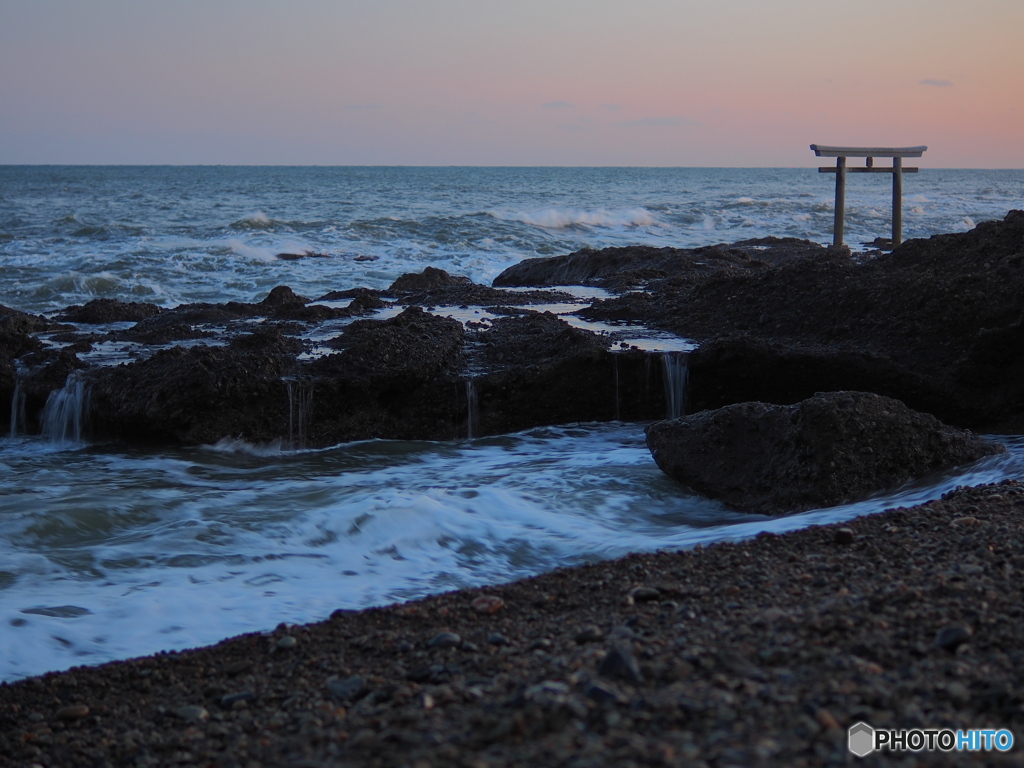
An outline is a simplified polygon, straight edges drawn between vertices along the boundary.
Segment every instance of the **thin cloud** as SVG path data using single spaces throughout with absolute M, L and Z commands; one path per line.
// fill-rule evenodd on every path
M 553 101 L 542 104 L 542 108 L 547 109 L 564 109 L 571 108 L 574 106 L 572 103 L 565 101 Z
M 614 123 L 617 125 L 623 126 L 656 127 L 669 127 L 694 126 L 699 124 L 697 121 L 676 115 L 675 116 L 657 117 L 648 117 Z
M 345 105 L 343 109 L 350 110 L 374 110 L 383 109 L 382 105 L 375 103 L 360 103 L 358 104 L 353 104 Z
M 611 112 L 618 112 L 622 110 L 622 105 L 614 103 L 605 103 L 600 106 L 605 110 Z
M 921 79 L 918 84 L 921 85 L 939 87 L 951 87 L 954 85 L 951 81 L 944 79 L 929 79 Z

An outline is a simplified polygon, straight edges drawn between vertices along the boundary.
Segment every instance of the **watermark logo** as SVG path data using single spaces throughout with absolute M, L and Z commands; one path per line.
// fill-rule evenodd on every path
M 848 750 L 858 757 L 864 757 L 875 751 L 887 750 L 892 751 L 987 751 L 993 750 L 1006 751 L 1012 748 L 1014 741 L 1013 734 L 1007 729 L 981 729 L 963 730 L 941 729 L 909 729 L 905 730 L 877 729 L 863 722 L 858 722 L 848 729 Z

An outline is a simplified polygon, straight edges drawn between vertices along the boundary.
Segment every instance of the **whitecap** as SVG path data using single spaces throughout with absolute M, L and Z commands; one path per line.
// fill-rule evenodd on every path
M 274 222 L 261 211 L 257 211 L 241 218 L 232 223 L 231 227 L 243 229 L 266 229 L 272 227 Z
M 277 253 L 278 249 L 251 245 L 235 238 L 229 238 L 222 243 L 231 253 L 251 260 L 263 262 L 278 262 Z
M 564 229 L 577 226 L 610 228 L 617 227 L 650 227 L 657 223 L 656 215 L 644 208 L 639 207 L 630 209 L 612 210 L 601 209 L 589 210 L 551 208 L 532 211 L 505 212 L 492 210 L 486 213 L 499 220 L 514 221 L 546 229 Z

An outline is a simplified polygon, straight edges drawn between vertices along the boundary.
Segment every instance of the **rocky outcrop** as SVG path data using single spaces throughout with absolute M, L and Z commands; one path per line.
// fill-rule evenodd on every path
M 569 300 L 568 294 L 550 290 L 512 291 L 481 285 L 430 267 L 417 275 L 404 275 L 383 292 L 355 288 L 329 293 L 314 302 L 281 285 L 258 303 L 190 304 L 156 312 L 152 306 L 99 301 L 68 309 L 63 316 L 90 327 L 77 329 L 0 308 L 0 349 L 0 397 L 11 403 L 15 359 L 21 372 L 28 430 L 49 393 L 80 367 L 95 384 L 96 435 L 204 443 L 214 435 L 263 440 L 294 433 L 300 411 L 305 437 L 317 444 L 372 437 L 447 439 L 581 420 L 663 418 L 666 402 L 655 357 L 631 348 L 612 352 L 606 338 L 572 328 L 562 320 L 523 307 Z M 889 253 L 867 258 L 793 239 L 769 239 L 688 250 L 640 247 L 604 249 L 524 262 L 502 274 L 499 284 L 588 283 L 624 291 L 581 312 L 586 319 L 642 323 L 702 342 L 689 361 L 689 411 L 752 401 L 789 405 L 823 391 L 858 390 L 892 397 L 952 424 L 980 429 L 1024 429 L 1024 250 L 1024 211 L 964 233 L 908 242 Z M 459 325 L 419 308 L 480 306 L 497 320 Z M 111 370 L 96 366 L 89 350 L 119 345 L 138 360 Z M 409 308 L 391 320 L 360 318 L 376 309 Z M 99 319 L 121 321 L 139 315 L 133 328 L 96 328 Z M 252 334 L 257 325 L 287 345 Z M 347 307 L 318 304 L 348 299 Z
M 717 245 L 694 249 L 642 246 L 612 247 L 599 250 L 587 248 L 567 255 L 527 259 L 504 270 L 493 282 L 496 287 L 576 285 L 590 285 L 620 291 L 640 286 L 650 289 L 659 287 L 662 282 L 670 282 L 676 286 L 693 283 L 713 274 L 729 274 L 761 269 L 808 255 L 821 255 L 826 249 L 815 243 L 803 240 L 771 237 L 738 242 L 731 245 Z
M 449 439 L 498 433 L 549 424 L 619 418 L 647 419 L 665 414 L 661 382 L 651 380 L 647 357 L 638 351 L 611 353 L 607 339 L 572 327 L 556 316 L 528 311 L 466 332 L 460 323 L 413 306 L 390 319 L 355 319 L 322 344 L 331 351 L 306 359 L 306 344 L 285 332 L 281 324 L 263 323 L 256 331 L 230 337 L 229 344 L 169 347 L 139 361 L 91 370 L 85 374 L 91 391 L 89 420 L 93 436 L 179 444 L 211 443 L 226 437 L 264 443 L 279 441 L 289 447 L 315 447 L 368 438 Z M 39 369 L 50 376 L 50 390 L 62 387 L 69 365 L 80 364 L 71 353 L 60 371 L 52 364 Z M 276 291 L 276 306 L 300 306 L 287 291 Z
M 150 303 L 132 302 L 124 302 L 114 299 L 100 298 L 89 301 L 84 305 L 71 305 L 57 315 L 57 319 L 63 322 L 90 324 L 99 324 L 115 322 L 136 322 L 160 313 L 161 307 Z
M 468 367 L 478 404 L 479 435 L 515 431 L 538 425 L 600 420 L 657 418 L 665 414 L 664 396 L 660 380 L 651 376 L 651 358 L 638 350 L 611 352 L 607 338 L 571 326 L 565 321 L 549 313 L 528 312 L 523 314 L 497 318 L 487 329 L 475 331 L 470 337 Z
M 792 512 L 849 502 L 931 472 L 963 464 L 1006 450 L 1000 444 L 979 438 L 973 433 L 944 425 L 934 417 L 911 410 L 897 400 L 869 393 L 845 391 L 820 394 L 789 407 L 749 401 L 648 426 L 647 443 L 658 466 L 680 483 L 739 510 L 768 514 Z
M 596 304 L 581 314 L 589 319 L 645 323 L 730 351 L 728 357 L 696 354 L 690 383 L 696 388 L 725 395 L 733 386 L 735 371 L 746 369 L 748 383 L 764 369 L 761 390 L 743 392 L 745 398 L 789 404 L 807 396 L 809 387 L 827 388 L 819 382 L 836 379 L 836 371 L 857 369 L 857 388 L 897 395 L 915 408 L 932 412 L 949 422 L 987 431 L 1020 428 L 1024 420 L 1024 313 L 1019 300 L 1024 291 L 1024 211 L 1010 211 L 1002 221 L 982 223 L 972 231 L 907 241 L 890 253 L 864 259 L 831 248 L 778 260 L 768 269 L 722 269 L 699 275 L 687 271 Z M 801 373 L 794 376 L 792 362 L 798 358 Z M 709 396 L 705 406 L 723 403 Z

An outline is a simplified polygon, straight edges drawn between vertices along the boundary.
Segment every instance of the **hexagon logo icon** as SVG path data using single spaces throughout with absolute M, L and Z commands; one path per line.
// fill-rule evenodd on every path
M 874 728 L 863 722 L 858 722 L 849 728 L 848 735 L 848 748 L 850 752 L 859 757 L 863 757 L 874 751 Z

